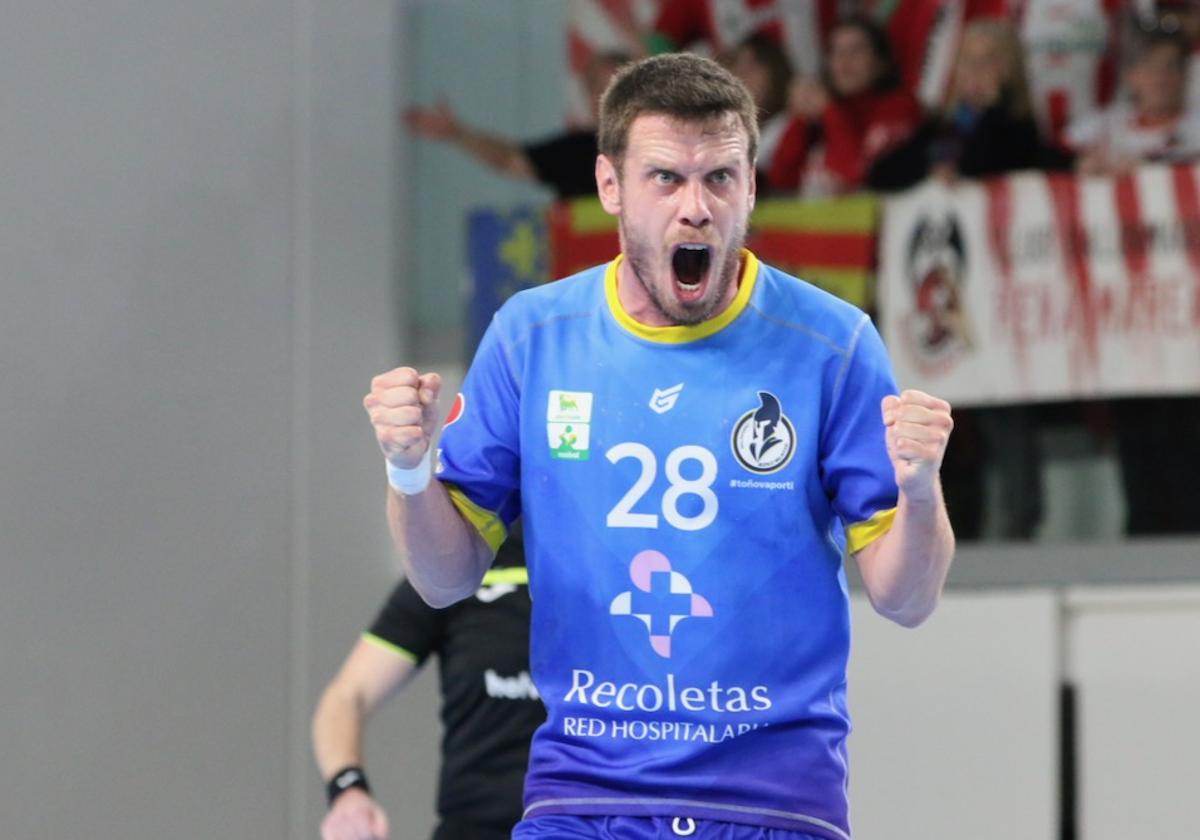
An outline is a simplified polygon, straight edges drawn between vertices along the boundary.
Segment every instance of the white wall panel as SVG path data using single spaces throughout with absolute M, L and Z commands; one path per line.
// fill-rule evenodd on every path
M 1196 794 L 1200 784 L 1200 589 L 1192 586 L 1074 591 L 1069 598 L 1069 663 L 1079 693 L 1080 791 L 1081 840 L 1126 840 L 1131 837 L 1197 837 Z
M 850 740 L 852 826 L 856 840 L 1051 840 L 1057 836 L 1057 759 L 1058 606 L 1052 592 L 1032 591 L 992 594 L 948 593 L 932 618 L 915 630 L 905 629 L 876 615 L 862 596 L 853 599 L 854 640 L 849 679 L 850 705 L 855 727 Z

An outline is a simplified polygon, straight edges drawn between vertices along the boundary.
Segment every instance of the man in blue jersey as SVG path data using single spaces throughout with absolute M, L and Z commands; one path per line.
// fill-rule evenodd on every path
M 473 593 L 512 522 L 523 516 L 532 601 L 531 668 L 549 717 L 533 738 L 518 838 L 656 837 L 848 839 L 846 674 L 850 622 L 843 556 L 854 555 L 874 608 L 902 625 L 917 625 L 934 610 L 953 555 L 954 542 L 937 476 L 952 424 L 947 403 L 917 391 L 897 392 L 883 343 L 863 312 L 758 260 L 742 247 L 755 196 L 756 122 L 747 90 L 714 62 L 684 53 L 648 58 L 621 70 L 603 96 L 596 178 L 603 207 L 619 218 L 622 253 L 611 263 L 515 296 L 499 311 L 483 340 L 434 450 L 440 377 L 403 367 L 377 377 L 364 401 L 388 465 L 388 520 L 410 581 L 432 605 L 449 604 Z

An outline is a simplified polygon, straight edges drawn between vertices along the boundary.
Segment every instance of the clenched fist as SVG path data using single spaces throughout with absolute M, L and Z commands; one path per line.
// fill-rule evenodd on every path
M 881 409 L 886 432 L 887 451 L 894 467 L 896 481 L 902 492 L 915 501 L 927 501 L 933 499 L 939 471 L 953 424 L 950 406 L 947 402 L 917 390 L 905 390 L 899 396 L 889 395 L 882 400 Z
M 415 468 L 429 449 L 438 424 L 437 398 L 441 387 L 441 376 L 436 373 L 419 374 L 411 367 L 401 367 L 375 377 L 370 392 L 364 399 L 363 403 L 375 431 L 378 443 L 385 457 L 392 466 L 403 470 Z

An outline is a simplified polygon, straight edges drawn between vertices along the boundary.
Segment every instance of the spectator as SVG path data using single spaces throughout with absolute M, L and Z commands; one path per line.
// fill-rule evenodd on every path
M 594 172 L 597 149 L 595 127 L 573 129 L 533 143 L 518 143 L 468 126 L 461 122 L 448 105 L 444 101 L 435 107 L 407 109 L 405 123 L 419 137 L 455 145 L 484 165 L 511 177 L 540 183 L 553 189 L 559 199 L 594 195 L 596 187 Z M 594 118 L 596 103 L 612 75 L 629 57 L 620 53 L 597 53 L 585 75 Z
M 1069 120 L 1109 104 L 1116 88 L 1119 25 L 1129 0 L 867 0 L 866 4 L 877 21 L 887 28 L 905 83 L 926 107 L 940 108 L 947 98 L 964 29 L 976 19 L 1007 18 L 1020 34 L 1028 76 L 1032 112 L 1046 141 L 1058 145 Z
M 771 160 L 789 120 L 786 109 L 790 84 L 792 80 L 792 68 L 784 51 L 775 40 L 763 33 L 749 37 L 725 56 L 723 62 L 732 73 L 740 79 L 750 92 L 758 109 L 760 138 L 758 152 L 759 188 L 764 190 Z
M 1192 0 L 1143 0 L 1143 5 L 1150 7 L 1141 10 L 1139 22 L 1144 28 L 1158 27 L 1168 30 L 1177 28 L 1184 36 L 1190 47 L 1186 87 L 1187 91 L 1187 110 L 1191 112 L 1200 112 L 1200 5 Z
M 999 18 L 973 20 L 964 30 L 947 102 L 941 110 L 929 116 L 911 136 L 877 159 L 867 174 L 867 185 L 880 190 L 908 189 L 933 174 L 951 180 L 957 177 L 981 177 L 1036 167 L 1062 168 L 1070 159 L 1043 145 L 1032 113 L 1020 46 L 1011 24 Z
M 1007 0 L 1024 48 L 1034 114 L 1043 137 L 1056 146 L 1062 146 L 1068 126 L 1083 116 L 1104 108 L 1112 102 L 1117 91 L 1122 25 L 1129 0 L 1072 0 L 1067 5 L 1060 0 Z
M 1200 115 L 1185 111 L 1187 66 L 1190 55 L 1190 45 L 1180 30 L 1156 28 L 1138 34 L 1132 47 L 1124 78 L 1128 98 L 1072 124 L 1066 133 L 1066 142 L 1077 154 L 1077 170 L 1085 175 L 1116 174 L 1127 171 L 1144 161 L 1176 162 L 1200 157 Z
M 789 104 L 792 116 L 775 153 L 768 175 L 770 189 L 797 191 L 804 197 L 826 196 L 851 191 L 862 186 L 865 173 L 878 156 L 906 136 L 920 122 L 921 110 L 914 97 L 901 87 L 885 33 L 866 17 L 851 17 L 838 22 L 831 34 L 824 81 L 802 78 L 793 83 Z

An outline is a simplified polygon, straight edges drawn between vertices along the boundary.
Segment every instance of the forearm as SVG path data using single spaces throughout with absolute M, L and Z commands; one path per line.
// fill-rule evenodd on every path
M 512 176 L 530 178 L 534 176 L 533 167 L 523 149 L 518 145 L 505 139 L 464 127 L 454 135 L 453 142 L 470 155 L 483 164 Z
M 444 607 L 470 596 L 476 591 L 493 558 L 493 551 L 475 528 L 462 517 L 441 482 L 433 479 L 424 491 L 415 495 L 401 496 L 389 487 L 387 503 L 387 517 L 392 537 L 406 575 L 421 597 L 433 607 Z
M 858 558 L 864 584 L 873 605 L 880 614 L 906 627 L 913 627 L 924 621 L 935 609 L 944 585 L 955 550 L 955 542 L 943 499 L 939 482 L 931 499 L 913 500 L 901 494 L 893 524 L 887 533 L 861 551 Z
M 323 780 L 327 780 L 343 768 L 363 766 L 362 738 L 366 717 L 361 701 L 351 693 L 341 691 L 335 684 L 326 689 L 313 716 L 311 734 L 315 759 Z

